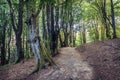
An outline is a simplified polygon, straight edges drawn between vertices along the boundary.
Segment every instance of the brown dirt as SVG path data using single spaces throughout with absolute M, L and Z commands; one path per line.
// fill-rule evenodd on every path
M 115 40 L 110 40 L 106 41 L 98 42 L 86 44 L 76 48 L 76 51 L 77 49 L 84 60 L 85 61 L 88 63 L 89 63 L 89 64 L 93 69 L 95 80 L 120 80 L 120 39 L 113 39 Z
M 29 75 L 32 71 L 34 69 L 35 63 L 33 59 L 28 60 L 23 63 L 15 64 L 17 65 L 12 65 L 8 66 L 0 67 L 0 80 L 120 80 L 120 51 L 118 47 L 120 47 L 120 39 L 116 39 L 112 40 L 104 41 L 100 42 L 90 43 L 83 45 L 80 46 L 76 48 L 68 47 L 59 49 L 59 54 L 54 59 L 58 67 L 52 66 L 50 66 L 45 69 L 43 69 L 36 73 L 32 75 Z
M 34 60 L 32 59 L 30 59 L 24 62 L 25 63 L 22 62 L 18 64 L 12 65 L 8 65 L 0 67 L 0 80 L 13 80 L 17 79 L 17 80 L 25 78 L 25 76 L 27 76 L 31 73 L 34 68 L 35 64 L 34 65 Z

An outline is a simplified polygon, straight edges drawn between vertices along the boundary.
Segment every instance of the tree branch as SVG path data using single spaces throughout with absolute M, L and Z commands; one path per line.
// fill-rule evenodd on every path
M 14 13 L 12 5 L 11 0 L 7 0 L 8 4 L 10 8 L 10 16 L 12 25 L 15 32 L 17 31 L 14 20 L 14 16 L 13 13 Z

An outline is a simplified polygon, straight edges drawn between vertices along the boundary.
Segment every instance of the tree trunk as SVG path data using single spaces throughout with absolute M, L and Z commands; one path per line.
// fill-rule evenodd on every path
M 1 40 L 1 64 L 4 65 L 6 64 L 6 58 L 5 45 L 5 38 L 6 26 L 6 22 L 4 26 L 2 26 L 2 30 L 1 33 L 2 31 Z
M 83 38 L 81 39 L 83 39 L 83 43 L 86 43 L 86 29 L 83 21 L 83 28 L 82 26 L 83 29 L 82 34 Z
M 8 51 L 8 58 L 7 63 L 11 62 L 10 61 L 10 48 L 11 50 L 10 45 L 12 32 L 12 27 L 10 25 L 10 29 L 8 30 L 10 30 L 8 34 L 9 35 L 8 38 L 8 45 L 7 43 Z
M 73 26 L 72 28 L 73 24 L 73 20 L 72 7 L 72 2 L 71 5 L 70 14 L 69 12 L 70 16 L 70 22 L 69 20 L 70 28 L 70 46 L 73 46 L 73 36 L 72 31 L 73 33 Z
M 23 21 L 23 0 L 19 0 L 18 9 L 18 25 L 15 25 L 14 17 L 14 13 L 13 6 L 11 2 L 11 0 L 7 0 L 10 8 L 10 15 L 11 21 L 15 34 L 16 40 L 17 54 L 18 59 L 17 59 L 16 63 L 21 62 L 19 61 L 23 60 L 24 56 L 24 54 L 22 50 L 22 41 L 21 37 L 22 33 Z
M 17 63 L 24 59 L 24 56 L 22 48 L 22 40 L 21 36 L 16 35 L 16 41 L 17 53 L 18 58 L 16 62 Z
M 36 21 L 37 19 L 37 17 L 33 15 L 31 16 L 27 19 L 28 31 L 29 37 L 29 41 L 27 42 L 29 42 L 33 53 L 34 53 L 37 65 L 37 68 L 36 69 L 38 70 L 41 63 L 40 54 L 40 50 L 39 50 L 40 48 L 39 41 L 40 43 L 39 38 L 39 28 Z
M 46 14 L 47 26 L 48 39 L 49 41 L 51 36 L 50 25 L 50 6 L 47 2 L 46 7 Z M 50 49 L 50 43 L 48 43 L 47 48 Z
M 60 16 L 63 16 L 59 19 L 61 19 L 60 27 L 61 27 L 63 31 L 64 27 L 64 5 L 62 3 L 62 6 Z M 62 41 L 62 37 L 60 32 L 59 31 L 59 35 L 60 45 L 61 47 L 65 47 L 65 43 L 63 39 Z M 63 0 L 62 1 L 63 3 Z
M 55 31 L 56 37 L 55 35 L 56 41 L 56 50 L 58 46 L 58 37 L 60 32 L 59 23 L 59 4 L 56 8 L 55 11 L 56 9 L 56 14 L 55 20 L 56 22 Z M 57 0 L 58 5 L 59 3 L 59 0 Z
M 22 48 L 22 40 L 21 36 L 22 34 L 23 20 L 23 1 L 19 0 L 19 4 L 18 13 L 18 21 L 17 30 L 15 31 L 16 39 L 17 52 L 18 60 L 16 61 L 17 63 L 24 59 L 24 54 Z
M 64 34 L 64 40 L 66 48 L 68 45 L 68 41 L 69 37 L 68 39 L 69 35 L 68 28 L 68 24 L 66 23 Z
M 56 35 L 54 23 L 54 10 L 53 3 L 51 3 L 51 52 L 52 56 L 55 56 L 57 50 L 55 49 L 57 49 L 56 42 L 57 44 L 56 39 Z
M 102 8 L 103 20 L 104 25 L 106 29 L 106 37 L 110 39 L 111 38 L 109 30 L 107 23 L 107 19 L 106 8 L 106 0 L 104 0 L 104 2 Z
M 43 32 L 43 40 L 46 40 L 47 38 L 47 34 L 45 22 L 45 5 L 43 5 L 42 12 L 42 20 Z
M 115 23 L 114 10 L 113 0 L 110 0 L 111 4 L 111 16 L 112 22 L 113 34 L 113 38 L 117 38 L 116 33 L 116 28 Z

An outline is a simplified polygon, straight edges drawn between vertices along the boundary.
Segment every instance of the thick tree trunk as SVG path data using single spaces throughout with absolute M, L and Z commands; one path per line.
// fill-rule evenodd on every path
M 116 33 L 116 28 L 115 23 L 114 10 L 113 0 L 110 0 L 111 4 L 111 16 L 112 22 L 113 34 L 113 38 L 117 38 Z
M 16 41 L 17 53 L 18 58 L 16 62 L 17 63 L 24 59 L 24 54 L 22 48 L 22 38 L 21 37 L 23 24 L 23 11 L 22 2 L 19 2 L 18 16 L 18 21 L 17 30 L 15 32 L 16 37 Z
M 59 5 L 56 7 L 55 11 L 56 11 L 55 21 L 56 21 L 55 31 L 56 37 L 55 35 L 56 41 L 56 50 L 58 46 L 58 37 L 60 32 L 59 23 Z M 57 0 L 58 5 L 59 3 L 59 0 Z
M 3 27 L 2 25 L 2 29 L 1 42 L 1 64 L 4 65 L 6 64 L 6 59 L 5 46 L 5 35 L 6 27 L 5 29 L 6 25 L 6 23 Z
M 64 5 L 62 3 L 62 7 L 60 13 L 60 20 L 61 20 L 59 32 L 59 37 L 60 43 L 60 47 L 65 47 L 65 44 L 64 39 L 63 41 L 61 34 L 62 36 L 60 28 L 61 29 L 62 29 L 63 32 L 64 28 Z M 63 0 L 62 1 L 63 3 Z
M 108 25 L 107 24 L 107 20 L 106 7 L 106 0 L 104 0 L 103 6 L 102 9 L 103 21 L 104 25 L 106 29 L 106 37 L 110 39 L 111 38 Z
M 51 35 L 50 26 L 50 20 L 51 22 L 50 17 L 50 5 L 48 4 L 46 4 L 46 15 L 47 27 L 48 36 L 48 40 L 50 40 Z M 47 48 L 51 49 L 50 48 L 50 42 L 47 46 Z
M 22 40 L 21 36 L 16 35 L 16 42 L 17 54 L 18 58 L 16 62 L 17 63 L 24 59 L 24 56 L 22 48 Z
M 23 60 L 24 56 L 24 54 L 22 50 L 22 41 L 21 37 L 22 33 L 23 21 L 23 0 L 19 0 L 18 9 L 18 25 L 15 24 L 14 15 L 13 4 L 12 6 L 11 0 L 7 0 L 10 8 L 10 16 L 12 25 L 15 33 L 16 39 L 17 55 L 18 59 L 17 59 L 16 63 L 21 62 L 19 61 Z
M 32 16 L 28 18 L 27 23 L 28 27 L 29 41 L 27 42 L 29 42 L 33 53 L 34 53 L 36 61 L 37 66 L 36 70 L 38 70 L 41 63 L 40 52 L 40 46 L 39 41 L 40 43 L 39 38 L 39 28 L 36 21 L 37 20 L 37 16 L 36 18 L 33 14 Z
M 57 38 L 56 40 L 56 35 L 54 23 L 54 8 L 52 2 L 51 4 L 51 52 L 52 56 L 55 56 L 57 49 L 56 51 L 57 47 L 56 45 L 57 41 L 56 43 Z

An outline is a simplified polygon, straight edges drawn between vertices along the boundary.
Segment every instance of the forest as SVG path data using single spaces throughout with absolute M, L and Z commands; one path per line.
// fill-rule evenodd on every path
M 0 0 L 0 80 L 120 80 L 120 0 Z

